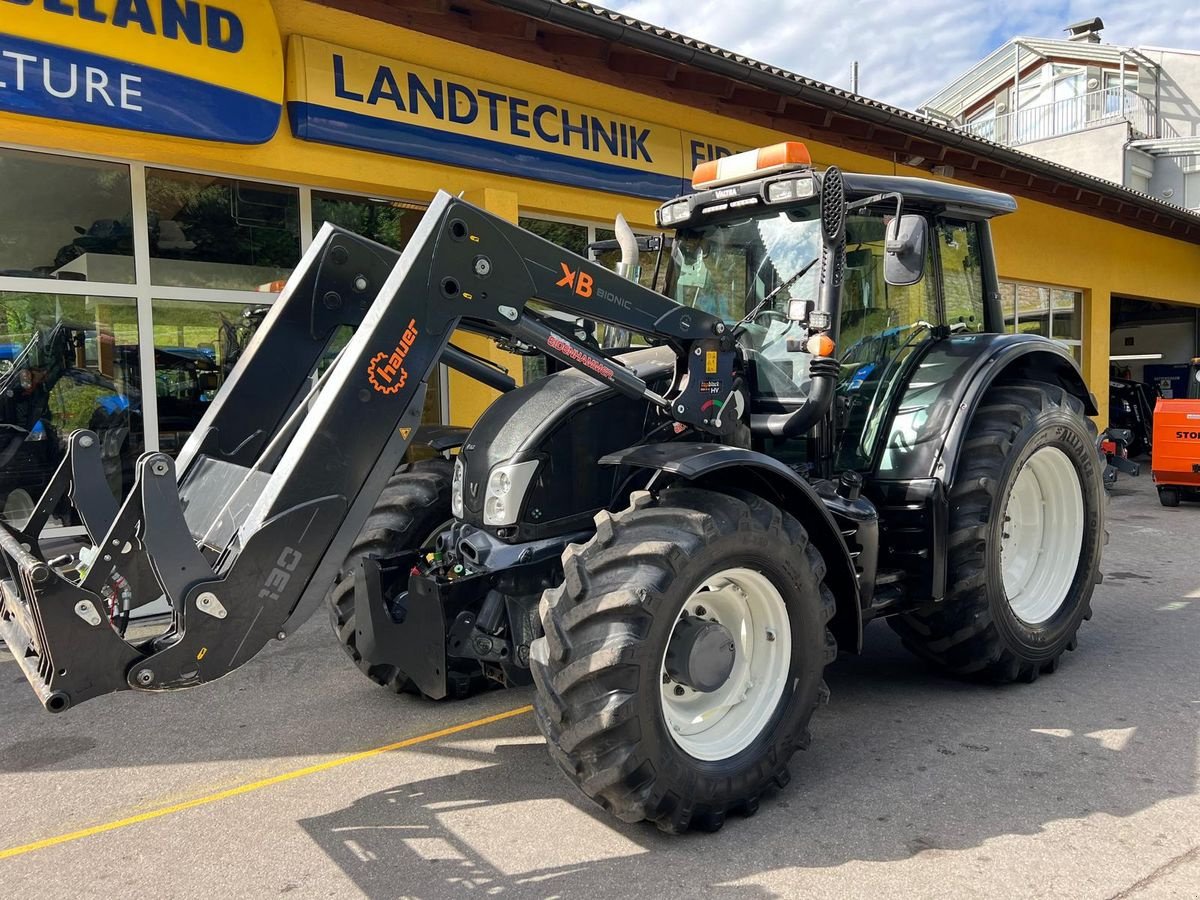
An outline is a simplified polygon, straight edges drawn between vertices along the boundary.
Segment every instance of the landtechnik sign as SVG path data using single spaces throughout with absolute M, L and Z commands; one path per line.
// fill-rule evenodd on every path
M 682 193 L 696 163 L 736 151 L 711 140 L 621 114 L 587 107 L 477 79 L 407 63 L 295 35 L 289 41 L 287 105 L 292 130 L 298 138 L 540 180 L 654 198 L 668 198 Z
M 267 142 L 276 133 L 281 111 L 283 75 L 279 37 L 270 0 L 224 0 L 218 4 L 196 0 L 0 0 L 0 110 L 137 131 L 246 144 Z

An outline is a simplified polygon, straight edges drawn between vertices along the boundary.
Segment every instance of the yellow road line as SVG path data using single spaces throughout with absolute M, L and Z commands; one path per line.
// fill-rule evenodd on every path
M 340 757 L 310 766 L 242 785 L 216 793 L 87 828 L 14 847 L 0 851 L 0 860 L 6 859 L 126 827 L 224 800 L 397 750 L 432 741 L 515 717 L 532 711 L 532 706 L 525 706 L 364 751 Z

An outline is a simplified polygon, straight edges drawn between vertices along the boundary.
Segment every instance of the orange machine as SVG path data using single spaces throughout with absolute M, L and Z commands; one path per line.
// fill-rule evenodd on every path
M 1188 381 L 1188 399 L 1159 399 L 1155 408 L 1153 423 L 1152 472 L 1162 506 L 1177 507 L 1181 499 L 1200 500 L 1200 358 L 1193 359 Z

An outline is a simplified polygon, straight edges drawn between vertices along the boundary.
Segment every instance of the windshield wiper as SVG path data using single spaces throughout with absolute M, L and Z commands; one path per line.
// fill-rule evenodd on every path
M 770 292 L 741 320 L 740 325 L 748 324 L 782 291 L 791 287 L 797 282 L 820 260 L 819 255 L 808 262 L 792 276 L 780 284 Z

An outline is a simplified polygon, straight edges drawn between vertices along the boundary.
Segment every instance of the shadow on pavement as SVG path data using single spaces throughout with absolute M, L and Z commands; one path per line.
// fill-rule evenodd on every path
M 300 824 L 368 897 L 447 896 L 470 893 L 519 898 L 580 895 L 643 896 L 719 894 L 770 896 L 763 888 L 735 882 L 783 866 L 832 867 L 855 860 L 892 861 L 926 853 L 975 847 L 1002 834 L 1035 834 L 1052 821 L 1101 813 L 1125 817 L 1195 788 L 1196 732 L 1191 704 L 1163 697 L 1152 679 L 1138 681 L 1116 694 L 1103 678 L 1116 648 L 1099 629 L 1088 636 L 1087 652 L 1070 656 L 1057 674 L 1030 686 L 988 688 L 942 679 L 911 660 L 883 628 L 875 631 L 865 657 L 843 659 L 831 670 L 832 706 L 818 712 L 812 749 L 793 758 L 791 787 L 766 798 L 754 819 L 731 819 L 718 835 L 661 836 L 652 826 L 619 824 L 568 785 L 548 758 L 531 720 L 522 717 L 505 737 L 431 747 L 425 752 L 461 762 L 465 768 L 453 775 L 406 783 L 356 799 L 345 808 Z

